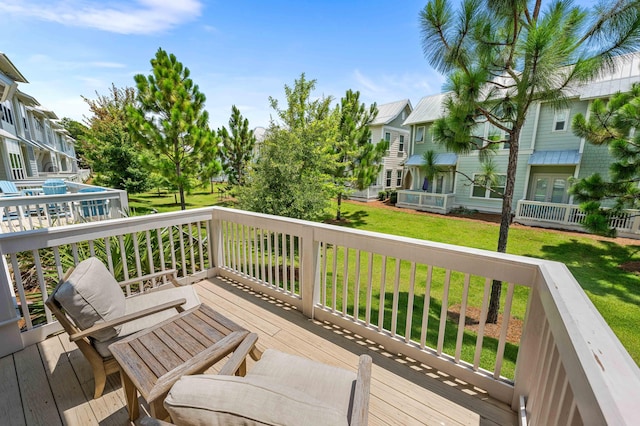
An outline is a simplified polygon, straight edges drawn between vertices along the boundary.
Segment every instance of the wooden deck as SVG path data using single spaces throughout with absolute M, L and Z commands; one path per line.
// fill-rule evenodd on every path
M 202 301 L 243 326 L 259 334 L 258 344 L 261 349 L 274 348 L 338 366 L 355 370 L 359 353 L 369 353 L 373 359 L 373 365 L 369 424 L 374 425 L 415 425 L 419 424 L 440 425 L 505 425 L 517 423 L 515 414 L 507 406 L 492 399 L 484 392 L 410 359 L 386 352 L 383 348 L 343 330 L 308 319 L 294 308 L 244 287 L 217 279 L 197 283 L 197 289 Z M 128 425 L 127 413 L 118 375 L 109 376 L 104 396 L 93 401 L 93 380 L 90 367 L 77 348 L 70 342 L 65 334 L 60 334 L 38 344 L 0 359 L 0 425 Z

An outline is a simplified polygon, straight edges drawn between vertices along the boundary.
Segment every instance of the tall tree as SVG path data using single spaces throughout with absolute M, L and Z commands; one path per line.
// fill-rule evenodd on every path
M 378 111 L 375 103 L 368 108 L 359 99 L 360 93 L 348 89 L 337 108 L 337 113 L 339 118 L 337 138 L 333 147 L 333 152 L 336 160 L 335 167 L 332 171 L 337 199 L 336 221 L 341 219 L 341 203 L 343 198 L 351 193 L 354 188 L 361 190 L 374 183 L 383 166 L 381 162 L 389 143 L 383 139 L 374 145 L 370 140 L 371 132 L 369 125 L 377 115 Z
M 229 182 L 234 185 L 244 185 L 247 171 L 247 166 L 252 157 L 254 147 L 256 140 L 253 130 L 249 130 L 249 123 L 248 119 L 244 118 L 237 107 L 233 104 L 232 113 L 229 122 L 229 131 L 225 126 L 218 130 L 218 134 L 222 143 L 220 147 L 220 157 L 222 161 L 222 166 L 229 179 Z
M 123 190 L 132 193 L 142 192 L 148 188 L 147 174 L 142 166 L 140 152 L 135 147 L 128 129 L 128 119 L 126 113 L 126 108 L 132 106 L 135 100 L 135 91 L 132 87 L 118 88 L 112 84 L 108 94 L 104 96 L 96 93 L 97 99 L 82 98 L 90 108 L 91 116 L 85 118 L 89 128 L 80 139 L 81 151 L 95 176 L 96 183 Z
M 434 138 L 453 152 L 466 153 L 473 149 L 489 150 L 497 144 L 508 141 L 474 136 L 473 131 L 478 123 L 486 122 L 508 135 L 509 155 L 497 251 L 506 253 L 519 149 L 520 134 L 531 105 L 542 101 L 558 107 L 566 104 L 573 85 L 591 80 L 601 72 L 614 66 L 613 56 L 637 49 L 640 35 L 640 3 L 636 0 L 618 0 L 614 2 L 603 2 L 588 12 L 566 0 L 553 0 L 545 8 L 542 1 L 464 0 L 460 6 L 454 6 L 452 0 L 430 0 L 421 13 L 424 54 L 432 66 L 449 77 L 446 87 L 451 92 L 445 102 L 446 115 L 434 124 Z M 487 322 L 497 322 L 501 288 L 501 283 L 494 280 Z
M 85 159 L 84 146 L 84 140 L 85 136 L 89 129 L 85 124 L 79 122 L 65 116 L 61 121 L 61 125 L 68 131 L 71 136 L 75 141 L 74 146 L 74 150 L 80 166 L 83 167 L 89 167 L 88 163 Z
M 615 236 L 616 230 L 609 225 L 611 214 L 619 213 L 626 209 L 638 209 L 640 205 L 640 191 L 638 187 L 640 180 L 640 112 L 640 84 L 635 82 L 630 93 L 618 93 L 606 102 L 602 100 L 594 100 L 591 106 L 588 120 L 581 114 L 575 115 L 573 123 L 573 132 L 593 145 L 606 146 L 615 160 L 610 167 L 609 176 L 604 177 L 598 173 L 586 178 L 576 181 L 570 190 L 577 200 L 582 203 L 581 207 L 586 213 L 584 225 L 587 229 L 602 235 Z M 611 210 L 602 208 L 603 203 L 611 207 Z
M 127 109 L 130 120 L 130 129 L 135 140 L 155 154 L 156 158 L 155 165 L 162 175 L 178 188 L 182 211 L 186 208 L 185 191 L 191 188 L 193 179 L 199 175 L 204 164 L 209 164 L 217 152 L 217 137 L 210 129 L 208 123 L 208 113 L 204 110 L 205 96 L 190 77 L 190 72 L 175 56 L 159 48 L 155 57 L 151 60 L 152 72 L 148 77 L 138 73 L 134 78 L 137 88 L 136 105 Z
M 303 73 L 292 87 L 285 85 L 287 108 L 281 109 L 276 99 L 270 97 L 270 103 L 279 120 L 271 122 L 267 138 L 262 142 L 260 159 L 253 167 L 248 177 L 246 187 L 239 187 L 238 198 L 241 207 L 253 211 L 309 220 L 317 220 L 324 216 L 331 197 L 331 176 L 327 173 L 334 159 L 329 149 L 335 137 L 336 117 L 330 109 L 331 97 L 312 100 L 311 94 L 315 87 L 315 80 L 307 80 Z

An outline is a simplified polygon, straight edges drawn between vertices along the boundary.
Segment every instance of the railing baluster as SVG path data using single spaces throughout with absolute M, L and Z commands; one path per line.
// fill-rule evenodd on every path
M 369 251 L 368 256 L 368 262 L 367 285 L 366 303 L 365 322 L 368 327 L 371 321 L 372 294 L 373 286 L 373 253 Z
M 267 281 L 265 265 L 265 248 L 264 239 L 265 237 L 263 228 L 259 228 L 259 237 L 260 239 L 259 248 L 261 256 L 261 279 L 264 283 L 265 282 Z
M 177 226 L 170 226 L 168 229 L 169 241 L 170 245 L 171 263 L 171 269 L 177 269 L 177 265 L 175 253 L 176 253 L 175 247 L 174 234 L 174 229 L 177 229 Z
M 508 328 L 509 323 L 515 285 L 509 282 L 504 307 L 502 324 L 499 343 L 496 356 L 496 365 L 494 371 L 494 378 L 500 377 L 501 370 L 505 347 Z
M 378 325 L 378 331 L 383 331 L 384 321 L 385 300 L 385 296 L 386 288 L 385 290 L 386 282 L 386 265 L 387 257 L 382 255 L 381 279 L 380 286 L 379 303 L 378 322 L 377 327 Z
M 555 346 L 552 356 L 552 369 L 553 367 L 552 379 L 549 387 L 545 395 L 547 399 L 547 403 L 542 407 L 542 411 L 540 415 L 541 424 L 549 424 L 549 417 L 553 411 L 557 410 L 558 399 L 556 393 L 558 390 L 557 384 L 560 371 L 562 366 L 557 348 Z
M 427 266 L 427 271 L 425 287 L 422 318 L 421 330 L 420 345 L 421 349 L 425 349 L 426 345 L 427 334 L 430 309 L 430 296 L 432 281 L 432 277 L 433 267 L 430 265 Z
M 89 246 L 90 254 L 92 257 L 96 256 L 95 251 L 94 242 L 93 240 L 89 240 L 88 242 Z
M 415 283 L 416 271 L 416 266 L 415 262 L 411 262 L 410 273 L 409 291 L 408 295 L 407 308 L 407 314 L 405 328 L 405 341 L 407 344 L 411 340 L 413 316 Z
M 135 232 L 131 234 L 132 236 L 133 242 L 136 267 L 136 277 L 139 277 L 145 274 L 142 273 L 141 259 L 139 246 L 138 235 L 138 234 L 139 233 Z M 139 292 L 142 292 L 141 289 L 139 289 Z
M 354 293 L 353 316 L 353 318 L 357 320 L 359 317 L 359 300 L 360 286 L 361 276 L 360 278 L 361 270 L 361 257 L 360 250 L 356 248 L 355 257 L 355 274 Z
M 267 240 L 268 262 L 268 273 L 269 283 L 273 285 L 273 260 L 272 239 L 275 238 L 275 234 L 273 232 L 269 231 L 267 233 Z
M 295 284 L 296 284 L 295 273 L 295 241 L 296 237 L 294 235 L 290 235 L 289 239 L 290 247 L 289 253 L 290 255 L 289 269 L 290 275 L 290 289 L 292 295 L 296 293 L 296 289 Z M 299 245 L 299 250 L 302 247 Z M 301 273 L 301 267 L 300 270 Z
M 188 231 L 189 243 L 189 251 L 190 255 L 191 265 L 192 274 L 196 274 L 197 270 L 197 267 L 195 257 L 195 247 L 193 229 L 192 223 L 190 222 L 187 227 Z
M 321 301 L 321 305 L 326 308 L 327 298 L 327 243 L 322 243 L 322 253 L 321 276 L 321 287 L 320 291 Z
M 17 290 L 20 301 L 23 318 L 25 322 L 26 329 L 29 330 L 33 328 L 27 301 L 24 288 L 24 284 L 22 278 L 16 254 L 12 254 L 10 256 L 13 269 L 17 273 L 14 273 L 14 277 Z
M 202 224 L 199 220 L 196 224 L 197 234 L 199 259 L 199 263 L 200 267 L 199 270 L 203 271 L 207 268 L 206 267 L 204 260 L 204 249 L 202 233 Z M 207 235 L 211 235 L 209 234 L 207 233 Z
M 151 235 L 150 230 L 145 231 L 145 236 L 147 251 L 147 257 L 148 259 L 149 269 L 148 273 L 154 273 L 155 269 L 151 244 Z M 152 281 L 152 287 L 156 287 L 157 283 L 155 278 L 153 278 Z
M 105 249 L 107 260 L 107 264 L 108 268 L 111 273 L 111 274 L 115 276 L 114 272 L 113 257 L 111 251 L 111 238 L 109 237 L 105 237 L 104 239 Z M 77 263 L 75 260 L 74 258 L 74 262 Z
M 399 296 L 400 273 L 401 261 L 399 258 L 396 258 L 395 267 L 395 271 L 393 291 L 392 302 L 391 334 L 396 337 L 397 331 L 397 324 Z
M 489 301 L 489 297 L 491 289 L 492 281 L 490 278 L 486 278 L 484 287 L 484 291 L 478 330 L 476 340 L 476 345 L 474 357 L 474 363 L 473 367 L 474 371 L 478 370 L 480 363 L 481 356 L 483 344 L 484 331 L 488 310 Z
M 32 253 L 34 261 L 36 268 L 36 272 L 41 293 L 43 302 L 47 300 L 48 294 L 46 283 L 44 276 L 41 260 L 39 254 L 37 250 L 33 250 Z M 54 321 L 51 312 L 47 306 L 43 304 L 45 312 L 46 323 L 50 323 Z
M 77 243 L 72 243 L 71 245 L 73 261 L 74 261 L 74 265 L 79 263 L 78 247 Z
M 457 338 L 456 342 L 455 359 L 456 363 L 460 361 L 461 354 L 464 334 L 466 322 L 466 310 L 467 306 L 468 294 L 470 282 L 470 275 L 465 273 L 464 285 L 459 316 Z
M 160 263 L 159 267 L 161 271 L 165 270 L 166 268 L 164 253 L 164 247 L 162 235 L 162 231 L 159 227 L 156 230 L 156 236 L 158 248 L 159 256 L 159 263 Z M 162 281 L 163 279 L 163 284 L 166 284 L 167 280 L 166 276 L 163 276 Z
M 342 304 L 342 315 L 345 316 L 347 315 L 348 298 L 349 269 L 348 267 L 349 265 L 349 248 L 345 246 L 344 251 L 343 274 L 343 281 Z
M 333 254 L 332 277 L 332 304 L 331 306 L 332 312 L 336 312 L 337 300 L 337 280 L 338 276 L 337 271 L 338 246 L 334 244 L 333 247 Z
M 275 231 L 273 235 L 274 237 L 274 252 L 275 280 L 274 284 L 276 288 L 280 288 L 280 254 L 279 233 Z
M 438 335 L 437 350 L 438 355 L 441 355 L 443 350 L 445 334 L 446 322 L 447 318 L 449 289 L 450 287 L 451 270 L 447 269 L 445 275 L 444 287 L 443 291 L 442 302 L 440 317 L 440 322 Z
M 281 265 L 282 289 L 283 291 L 287 292 L 288 288 L 287 271 L 287 247 L 286 240 L 288 235 L 282 232 L 281 237 L 281 245 L 282 249 L 281 254 Z
M 187 277 L 187 267 L 185 247 L 183 225 L 178 225 L 177 227 L 179 234 L 178 232 L 179 239 L 180 253 L 182 265 L 182 269 L 183 277 Z M 135 238 L 134 241 L 136 241 Z
M 254 251 L 256 246 L 255 231 L 255 227 L 248 227 L 249 249 L 249 275 L 253 278 L 257 278 L 257 268 L 254 262 Z M 257 253 L 255 256 L 257 262 Z
M 121 258 L 123 274 L 123 280 L 129 280 L 129 268 L 127 260 L 125 245 L 124 240 L 124 235 L 118 235 L 118 238 L 120 249 Z M 130 284 L 125 286 L 127 296 L 131 296 L 131 288 Z

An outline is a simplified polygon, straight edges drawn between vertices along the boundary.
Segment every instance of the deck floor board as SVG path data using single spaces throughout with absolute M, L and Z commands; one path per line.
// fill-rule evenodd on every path
M 348 332 L 307 318 L 294 308 L 241 286 L 216 278 L 195 285 L 201 300 L 232 320 L 259 335 L 258 343 L 259 349 L 273 348 L 333 365 L 355 370 L 359 354 L 366 353 L 372 356 L 373 362 L 369 425 L 399 424 L 404 425 L 474 425 L 517 424 L 516 416 L 507 405 L 491 400 L 485 393 L 459 383 L 452 384 L 450 379 L 428 367 L 409 359 L 388 353 L 381 347 Z M 85 424 L 116 425 L 130 424 L 118 375 L 111 375 L 108 379 L 104 394 L 101 398 L 93 400 L 93 378 L 89 365 L 75 345 L 69 342 L 66 334 L 60 334 L 0 360 L 0 415 L 12 425 L 40 425 L 63 424 L 72 426 Z M 209 373 L 214 373 L 221 364 L 217 364 Z M 248 368 L 252 367 L 253 361 L 249 359 Z

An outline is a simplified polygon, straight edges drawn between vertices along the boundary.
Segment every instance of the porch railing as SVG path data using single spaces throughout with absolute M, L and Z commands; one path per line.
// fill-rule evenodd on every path
M 405 355 L 453 377 L 486 390 L 494 397 L 526 412 L 530 424 L 632 424 L 637 418 L 637 393 L 640 388 L 640 371 L 564 265 L 552 262 L 240 211 L 216 207 L 186 211 L 1 235 L 0 304 L 0 329 L 5 352 L 12 341 L 25 345 L 43 338 L 58 326 L 38 302 L 68 267 L 89 256 L 98 255 L 118 278 L 132 278 L 163 269 L 178 268 L 180 278 L 188 282 L 216 274 L 234 279 L 299 308 L 307 316 L 341 327 L 384 346 L 388 352 Z M 501 315 L 508 320 L 503 322 L 497 340 L 485 336 L 484 324 L 492 280 L 502 280 L 504 288 Z M 507 327 L 511 317 L 525 318 L 519 345 L 507 341 Z M 481 311 L 476 333 L 464 330 L 472 309 Z M 19 316 L 14 315 L 12 291 L 19 302 Z M 30 275 L 32 295 L 24 285 Z
M 383 185 L 373 185 L 368 187 L 361 191 L 354 191 L 349 197 L 354 199 L 373 200 L 377 199 L 379 192 L 384 190 Z
M 580 209 L 579 205 L 540 202 L 525 200 L 519 200 L 517 203 L 516 211 L 514 220 L 522 224 L 561 229 L 584 230 L 582 225 L 584 221 L 585 215 Z M 634 210 L 628 210 L 623 213 L 616 215 L 612 215 L 609 221 L 609 225 L 617 231 L 619 235 L 637 238 L 640 234 L 640 211 Z
M 410 208 L 444 214 L 448 213 L 452 210 L 455 199 L 455 193 L 446 194 L 430 193 L 422 191 L 404 190 L 398 192 L 398 197 L 396 206 Z

